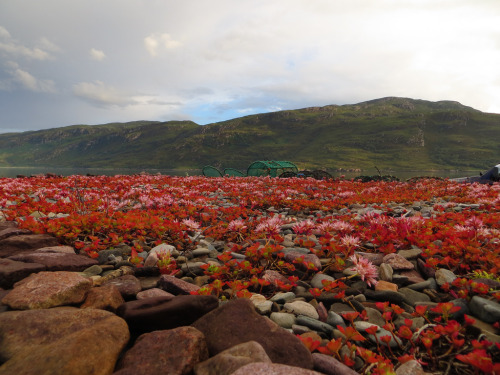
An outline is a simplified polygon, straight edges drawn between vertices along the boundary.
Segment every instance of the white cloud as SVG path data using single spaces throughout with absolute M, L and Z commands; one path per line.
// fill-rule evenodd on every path
M 133 97 L 129 93 L 120 90 L 112 86 L 106 85 L 101 81 L 96 81 L 92 82 L 83 82 L 73 85 L 73 93 L 78 97 L 99 107 L 118 106 L 127 106 L 134 103 Z
M 52 56 L 49 51 L 54 51 L 58 50 L 58 47 L 45 38 L 41 38 L 39 44 L 41 45 L 38 47 L 30 48 L 25 46 L 17 41 L 11 37 L 11 35 L 6 28 L 0 26 L 0 53 L 4 52 L 3 53 L 15 58 L 16 57 L 21 57 L 29 59 L 38 60 L 46 60 L 52 58 Z
M 90 53 L 90 56 L 93 60 L 100 61 L 104 60 L 106 57 L 105 53 L 101 50 L 100 50 L 93 48 L 92 48 L 89 53 Z
M 152 57 L 156 57 L 160 52 L 162 47 L 167 50 L 174 49 L 181 46 L 182 43 L 173 39 L 170 34 L 166 33 L 154 33 L 144 38 L 144 45 L 146 49 Z
M 54 82 L 51 80 L 41 80 L 36 78 L 30 73 L 19 68 L 18 68 L 12 72 L 13 79 L 27 89 L 35 92 L 50 93 L 55 93 L 56 91 Z
M 0 38 L 5 39 L 10 39 L 11 36 L 9 32 L 4 27 L 0 26 Z

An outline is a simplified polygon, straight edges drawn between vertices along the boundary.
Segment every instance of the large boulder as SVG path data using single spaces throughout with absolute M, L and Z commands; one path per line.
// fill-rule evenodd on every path
M 36 274 L 32 274 L 14 285 L 14 289 L 10 292 L 2 299 L 2 303 L 7 305 L 14 309 L 26 310 L 27 309 L 45 309 L 58 306 L 77 304 L 83 302 L 88 292 L 92 286 L 92 282 L 76 273 L 63 271 L 57 272 L 47 272 L 43 271 Z
M 44 265 L 36 263 L 29 263 L 21 262 L 5 258 L 0 258 L 0 287 L 9 289 L 17 282 L 25 278 L 31 274 L 43 271 L 47 268 Z
M 0 241 L 0 258 L 7 257 L 18 254 L 21 252 L 30 252 L 36 249 L 51 246 L 55 246 L 59 245 L 59 244 L 56 238 L 52 236 L 44 234 L 25 234 L 23 235 L 18 235 L 10 236 Z
M 0 368 L 0 375 L 22 374 L 27 375 L 49 374 L 54 375 L 107 375 L 112 373 L 119 355 L 129 340 L 129 333 L 128 328 L 124 320 L 107 311 L 92 309 L 79 309 L 72 307 L 58 307 L 51 309 L 20 311 L 10 311 L 0 314 L 0 362 L 5 362 Z
M 218 299 L 214 296 L 186 295 L 181 295 L 173 298 L 169 296 L 147 298 L 139 300 L 126 302 L 118 308 L 117 314 L 126 320 L 131 330 L 134 334 L 139 334 L 159 330 L 166 330 L 189 325 L 207 313 L 218 307 Z
M 205 335 L 210 353 L 213 356 L 236 345 L 250 341 L 255 341 L 262 345 L 272 362 L 311 369 L 313 368 L 313 361 L 309 351 L 298 338 L 269 319 L 257 313 L 252 302 L 247 299 L 237 299 L 227 303 L 205 315 L 192 324 Z
M 11 256 L 8 258 L 13 260 L 30 263 L 36 263 L 44 265 L 48 271 L 82 271 L 91 266 L 99 263 L 97 261 L 86 256 L 61 252 L 40 252 L 35 252 L 24 253 Z
M 124 356 L 119 362 L 117 367 L 119 370 L 114 375 L 161 375 L 165 374 L 178 375 L 191 374 L 194 366 L 208 358 L 208 351 L 204 337 L 202 333 L 194 328 L 189 327 L 181 327 L 170 330 L 156 331 L 144 334 L 139 337 L 132 348 L 128 350 Z

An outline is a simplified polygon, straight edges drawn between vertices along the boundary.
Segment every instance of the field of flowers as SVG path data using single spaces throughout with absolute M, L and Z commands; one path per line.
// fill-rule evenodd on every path
M 270 297 L 277 292 L 291 290 L 301 281 L 308 281 L 318 272 L 335 275 L 349 267 L 372 288 L 377 282 L 376 268 L 360 254 L 373 253 L 388 254 L 419 247 L 426 267 L 433 269 L 446 268 L 458 276 L 453 283 L 442 286 L 441 292 L 467 300 L 476 295 L 500 302 L 500 291 L 474 280 L 480 278 L 500 280 L 500 184 L 462 184 L 440 179 L 418 179 L 407 182 L 360 182 L 342 179 L 323 181 L 311 179 L 178 177 L 155 175 L 84 177 L 83 176 L 0 179 L 0 209 L 6 220 L 17 220 L 19 227 L 38 233 L 51 233 L 61 241 L 92 257 L 97 257 L 99 252 L 125 243 L 132 247 L 130 261 L 140 268 L 144 261 L 140 254 L 162 243 L 172 244 L 183 254 L 195 249 L 199 236 L 225 242 L 226 251 L 218 256 L 219 264 L 207 262 L 203 270 L 211 279 L 198 293 L 214 294 L 223 299 L 248 297 L 255 292 Z M 319 341 L 303 340 L 308 349 L 335 356 L 349 365 L 351 360 L 339 355 L 340 346 L 346 345 L 366 362 L 365 373 L 390 373 L 395 365 L 416 358 L 430 371 L 449 371 L 452 362 L 463 364 L 463 373 L 500 373 L 499 355 L 500 345 L 470 338 L 469 329 L 472 319 L 466 315 L 458 322 L 450 318 L 457 307 L 445 301 L 430 309 L 418 308 L 411 314 L 426 318 L 426 329 L 414 331 L 410 324 L 396 327 L 392 319 L 403 310 L 398 304 L 376 303 L 386 321 L 385 327 L 401 345 L 388 351 L 381 351 L 379 341 L 374 345 L 358 332 L 354 324 L 341 329 L 347 339 L 333 339 L 326 344 Z M 291 261 L 283 256 L 283 227 L 294 233 L 294 242 L 322 259 L 322 268 L 302 256 Z M 319 297 L 323 293 L 334 293 L 339 300 L 345 300 L 346 278 L 310 290 L 311 298 Z M 158 263 L 162 273 L 181 275 L 175 260 L 165 253 Z M 277 271 L 287 279 L 272 285 L 260 276 L 267 270 Z M 361 312 L 345 318 L 352 323 L 366 318 Z M 245 257 L 233 257 L 238 253 Z

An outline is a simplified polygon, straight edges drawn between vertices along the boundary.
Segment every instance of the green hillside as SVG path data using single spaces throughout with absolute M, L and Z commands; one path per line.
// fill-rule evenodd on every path
M 190 121 L 176 121 L 162 122 L 144 121 L 91 126 L 77 125 L 53 129 L 20 133 L 0 134 L 0 166 L 95 167 L 124 168 L 159 168 L 170 169 L 199 168 L 208 164 L 223 167 L 245 168 L 254 160 L 289 160 L 304 168 L 355 168 L 368 169 L 374 167 L 398 170 L 463 169 L 483 169 L 500 162 L 500 115 L 484 113 L 456 102 L 446 101 L 434 102 L 402 98 L 389 97 L 351 105 L 317 107 L 260 114 L 202 126 Z

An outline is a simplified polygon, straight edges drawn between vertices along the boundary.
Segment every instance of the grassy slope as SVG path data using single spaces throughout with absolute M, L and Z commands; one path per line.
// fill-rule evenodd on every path
M 352 105 L 317 107 L 254 115 L 203 126 L 188 121 L 156 122 L 139 122 L 93 126 L 80 125 L 42 131 L 0 135 L 0 165 L 46 166 L 164 168 L 199 168 L 205 164 L 243 169 L 255 160 L 290 160 L 302 167 L 352 168 L 417 169 L 455 169 L 486 168 L 499 162 L 500 115 L 483 113 L 455 102 L 433 102 L 400 98 L 385 98 Z

